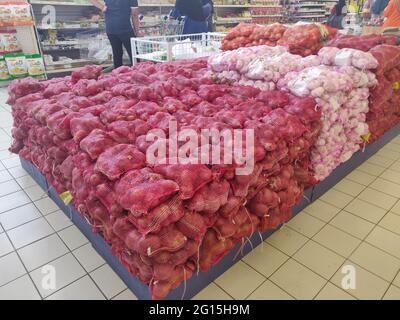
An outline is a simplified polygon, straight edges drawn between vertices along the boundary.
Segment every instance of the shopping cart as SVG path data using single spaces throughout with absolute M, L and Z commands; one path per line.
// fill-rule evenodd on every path
M 169 36 L 174 35 L 181 35 L 183 32 L 184 25 L 186 20 L 185 17 L 180 17 L 176 19 L 171 18 L 171 16 L 165 16 L 162 22 L 161 23 L 161 35 Z
M 175 35 L 167 35 L 151 37 L 133 38 L 131 40 L 133 59 L 134 64 L 142 60 L 160 62 L 186 59 L 190 59 L 209 56 L 214 52 L 218 51 L 225 34 L 221 33 L 199 33 L 201 34 Z

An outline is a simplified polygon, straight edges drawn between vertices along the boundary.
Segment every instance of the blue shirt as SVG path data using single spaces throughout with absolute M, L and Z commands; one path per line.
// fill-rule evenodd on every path
M 104 0 L 107 9 L 105 13 L 105 17 L 106 31 L 109 34 L 116 34 L 133 33 L 133 30 L 131 20 L 131 8 L 139 6 L 137 0 Z

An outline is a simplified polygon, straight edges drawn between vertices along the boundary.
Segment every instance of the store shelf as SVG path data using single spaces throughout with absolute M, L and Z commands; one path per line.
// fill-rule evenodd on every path
M 46 73 L 50 75 L 53 74 L 63 73 L 67 73 L 72 72 L 78 70 L 82 68 L 82 66 L 77 66 L 79 67 L 62 68 L 52 69 L 46 70 Z M 103 66 L 105 68 L 111 67 L 113 65 L 110 63 L 106 63 L 108 64 L 101 64 L 101 66 Z M 73 63 L 72 61 L 71 63 Z
M 320 12 L 324 13 L 327 11 L 325 10 L 300 10 L 302 11 L 298 11 L 294 12 L 297 14 L 306 13 L 322 13 Z
M 299 19 L 303 19 L 318 18 L 322 18 L 326 16 L 324 15 L 316 15 L 296 16 L 296 15 L 292 17 L 294 18 Z
M 277 17 L 281 17 L 284 15 L 280 14 L 268 14 L 264 15 L 253 15 L 252 18 L 259 18 L 272 17 L 270 18 Z
M 93 6 L 92 4 L 86 3 L 80 3 L 70 2 L 64 1 L 66 2 L 56 1 L 38 1 L 34 0 L 30 2 L 33 5 L 44 5 L 63 6 Z
M 283 6 L 279 5 L 257 5 L 245 4 L 243 5 L 214 5 L 214 8 L 279 8 Z M 173 4 L 143 4 L 139 3 L 139 7 L 144 7 L 142 8 L 151 7 L 172 7 L 175 5 Z
M 305 7 L 323 7 L 326 5 L 324 4 L 308 4 L 301 3 L 297 4 L 293 4 L 294 6 Z
M 46 28 L 41 27 L 37 27 L 38 30 L 85 30 L 92 29 L 94 30 L 100 29 L 104 28 L 100 26 L 94 27 L 96 26 L 89 26 L 85 27 L 81 26 L 61 26 L 59 27 L 44 27 Z

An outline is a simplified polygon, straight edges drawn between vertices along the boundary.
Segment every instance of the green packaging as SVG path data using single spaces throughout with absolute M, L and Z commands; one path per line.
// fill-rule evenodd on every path
M 12 54 L 6 54 L 5 56 L 5 60 L 7 65 L 8 71 L 12 79 L 18 78 L 22 78 L 28 76 L 28 70 L 27 68 L 25 55 L 22 53 L 14 53 Z
M 30 55 L 25 55 L 27 68 L 29 76 L 36 77 L 40 77 L 45 76 L 45 69 L 42 57 L 40 54 L 34 54 Z
M 6 62 L 4 58 L 5 57 L 0 56 L 0 81 L 5 81 L 10 80 L 11 77 L 10 77 L 7 66 Z

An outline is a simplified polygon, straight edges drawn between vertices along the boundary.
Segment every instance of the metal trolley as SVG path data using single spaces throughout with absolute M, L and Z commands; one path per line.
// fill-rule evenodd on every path
M 141 60 L 159 62 L 171 61 L 196 58 L 209 56 L 213 52 L 219 51 L 222 39 L 226 35 L 222 33 L 199 33 L 201 34 L 173 35 L 169 35 L 149 37 L 139 38 L 132 38 L 131 42 L 134 64 Z

